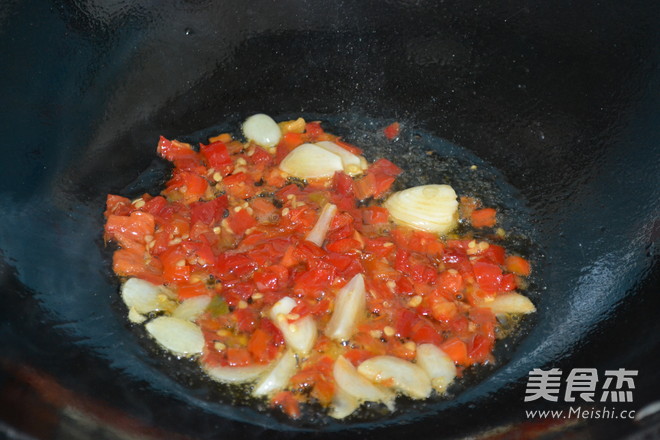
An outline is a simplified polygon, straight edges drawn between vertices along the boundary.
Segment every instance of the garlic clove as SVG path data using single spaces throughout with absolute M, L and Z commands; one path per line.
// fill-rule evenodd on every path
M 325 334 L 330 338 L 341 342 L 350 338 L 355 331 L 359 318 L 364 314 L 366 305 L 366 292 L 363 274 L 357 274 L 344 286 L 339 290 L 335 298 L 335 304 L 332 316 L 325 329 Z
M 422 399 L 426 398 L 431 394 L 432 388 L 430 378 L 422 368 L 412 363 L 396 357 L 387 355 L 383 355 L 368 359 L 360 364 L 357 369 L 358 373 L 375 383 L 381 383 L 386 382 L 391 383 L 394 388 L 414 399 Z
M 424 370 L 430 378 L 432 387 L 440 393 L 444 393 L 449 385 L 455 379 L 457 371 L 456 367 L 452 359 L 442 350 L 433 344 L 428 343 L 418 345 L 416 353 L 416 364 Z
M 252 365 L 254 366 L 238 367 L 219 366 L 213 367 L 205 367 L 206 373 L 214 380 L 224 383 L 242 383 L 251 382 L 259 378 L 271 365 Z
M 410 188 L 393 194 L 387 199 L 384 205 L 388 210 L 392 218 L 396 223 L 416 229 L 439 234 L 445 234 L 452 230 L 457 224 L 458 218 L 458 203 L 456 193 L 450 185 L 424 185 Z
M 137 313 L 146 314 L 154 311 L 166 309 L 168 300 L 166 297 L 161 297 L 164 287 L 155 285 L 147 281 L 137 278 L 130 278 L 122 285 L 121 292 L 122 299 L 129 309 L 134 309 Z
M 176 318 L 161 316 L 147 323 L 145 327 L 149 333 L 158 343 L 171 352 L 178 355 L 191 356 L 202 352 L 205 344 L 203 333 L 199 327 L 192 322 Z
M 348 394 L 356 398 L 358 402 L 383 402 L 393 410 L 394 394 L 383 388 L 372 383 L 366 378 L 358 373 L 355 367 L 343 356 L 339 356 L 335 362 L 333 369 L 333 375 L 338 387 Z
M 336 387 L 335 392 L 333 396 L 331 408 L 329 414 L 332 417 L 336 419 L 342 419 L 352 414 L 359 406 L 359 400 L 339 387 Z
M 255 114 L 246 119 L 242 126 L 242 131 L 247 139 L 265 148 L 271 148 L 276 146 L 279 142 L 281 138 L 281 130 L 277 123 L 270 117 L 264 114 Z
M 360 157 L 352 153 L 333 142 L 327 141 L 320 141 L 315 144 L 330 152 L 335 154 L 340 157 L 343 166 L 343 170 L 348 174 L 352 176 L 362 174 L 366 167 L 363 167 L 363 162 Z
M 270 318 L 282 333 L 286 343 L 289 348 L 296 352 L 304 354 L 309 352 L 315 343 L 317 335 L 317 328 L 312 316 L 307 316 L 290 323 L 287 316 L 296 305 L 296 301 L 292 298 L 288 297 L 284 297 L 273 305 L 270 312 Z
M 301 117 L 300 117 L 295 120 L 291 120 L 283 121 L 278 124 L 283 134 L 290 133 L 304 133 L 306 125 L 306 121 Z
M 322 210 L 316 223 L 312 230 L 306 235 L 306 240 L 311 242 L 320 247 L 324 242 L 332 220 L 337 212 L 337 208 L 336 205 L 330 203 L 326 203 Z
M 140 324 L 147 320 L 147 316 L 143 315 L 136 311 L 134 307 L 130 307 L 128 315 L 129 320 L 133 323 Z
M 297 366 L 295 354 L 290 350 L 286 350 L 280 359 L 275 364 L 272 370 L 261 379 L 254 389 L 253 394 L 258 396 L 271 394 L 286 387 L 291 377 L 295 374 Z
M 303 179 L 324 178 L 332 177 L 336 171 L 343 171 L 343 166 L 341 158 L 337 155 L 315 144 L 306 143 L 297 147 L 288 154 L 282 161 L 279 166 L 280 170 L 294 177 Z
M 508 292 L 506 293 L 498 294 L 492 301 L 483 303 L 481 307 L 486 307 L 491 309 L 494 314 L 528 314 L 536 311 L 534 304 L 525 296 L 515 292 Z
M 185 320 L 193 321 L 203 313 L 211 302 L 211 296 L 202 295 L 202 296 L 193 297 L 185 300 L 173 311 L 171 316 L 177 318 Z

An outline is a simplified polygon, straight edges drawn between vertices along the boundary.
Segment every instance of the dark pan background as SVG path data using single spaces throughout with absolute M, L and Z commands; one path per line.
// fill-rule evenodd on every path
M 651 1 L 290 1 L 27 1 L 0 1 L 0 264 L 0 434 L 8 438 L 30 439 L 397 438 L 408 435 L 421 439 L 452 438 L 639 438 L 660 436 L 658 416 L 632 420 L 525 419 L 525 409 L 568 409 L 568 402 L 523 403 L 527 372 L 534 368 L 638 369 L 633 402 L 613 407 L 637 411 L 660 398 L 660 300 L 657 244 L 660 208 L 659 3 Z M 105 194 L 138 190 L 161 179 L 166 171 L 153 160 L 157 136 L 179 137 L 227 121 L 238 121 L 255 111 L 276 115 L 300 113 L 402 122 L 408 133 L 425 132 L 460 145 L 501 171 L 506 182 L 519 190 L 532 216 L 540 251 L 538 276 L 543 287 L 533 327 L 514 346 L 508 363 L 452 400 L 401 411 L 377 423 L 290 424 L 279 416 L 215 402 L 208 386 L 189 380 L 189 364 L 163 360 L 125 321 L 101 236 Z

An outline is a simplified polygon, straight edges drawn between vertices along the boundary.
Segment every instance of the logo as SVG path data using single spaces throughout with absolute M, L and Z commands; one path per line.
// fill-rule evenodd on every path
M 527 417 L 558 418 L 633 418 L 636 411 L 617 411 L 613 408 L 608 408 L 603 405 L 609 403 L 633 403 L 634 378 L 638 375 L 638 370 L 629 370 L 622 368 L 615 370 L 605 370 L 601 376 L 596 368 L 574 368 L 566 375 L 561 369 L 553 368 L 549 370 L 535 369 L 529 372 L 524 400 L 526 402 L 542 400 L 553 402 L 603 404 L 602 408 L 595 408 L 593 404 L 584 410 L 580 407 L 570 407 L 567 412 L 563 410 L 539 411 L 527 411 Z
M 543 399 L 548 401 L 557 402 L 561 397 L 564 402 L 574 402 L 579 399 L 585 402 L 633 402 L 634 377 L 638 376 L 638 370 L 628 370 L 621 368 L 617 370 L 606 370 L 601 378 L 595 368 L 573 368 L 566 377 L 564 390 L 561 394 L 561 389 L 563 373 L 558 367 L 548 370 L 535 369 L 529 372 L 526 391 L 525 402 Z

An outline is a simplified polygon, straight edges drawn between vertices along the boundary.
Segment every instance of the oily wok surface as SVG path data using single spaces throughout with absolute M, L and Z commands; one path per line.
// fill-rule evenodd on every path
M 658 398 L 657 250 L 658 183 L 657 106 L 657 7 L 642 2 L 604 8 L 516 4 L 408 2 L 340 3 L 333 8 L 318 2 L 249 3 L 177 2 L 165 6 L 149 2 L 73 4 L 39 1 L 7 3 L 0 11 L 0 48 L 12 62 L 0 74 L 4 104 L 2 110 L 3 158 L 0 176 L 0 288 L 6 301 L 1 310 L 3 408 L 2 423 L 38 438 L 72 438 L 72 432 L 117 438 L 127 432 L 143 438 L 255 438 L 270 437 L 395 438 L 412 432 L 421 438 L 492 436 L 495 428 L 525 433 L 586 432 L 598 439 L 648 429 L 648 423 L 625 421 L 560 421 L 525 420 L 526 408 L 564 408 L 566 403 L 523 403 L 526 375 L 532 368 L 638 368 L 633 410 Z M 105 194 L 155 190 L 168 169 L 153 154 L 158 136 L 182 138 L 257 112 L 279 115 L 311 115 L 364 129 L 399 120 L 409 145 L 425 148 L 428 140 L 443 139 L 480 159 L 514 194 L 528 218 L 538 272 L 537 313 L 519 336 L 498 347 L 506 362 L 486 370 L 459 389 L 453 400 L 403 404 L 392 417 L 367 417 L 341 423 L 319 418 L 292 423 L 278 415 L 228 401 L 224 391 L 196 376 L 190 362 L 168 359 L 127 322 L 101 236 Z

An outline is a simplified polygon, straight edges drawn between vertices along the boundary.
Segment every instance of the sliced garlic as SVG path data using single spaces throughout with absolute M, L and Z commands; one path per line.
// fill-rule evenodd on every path
M 414 187 L 392 194 L 384 204 L 393 219 L 396 223 L 432 233 L 445 234 L 450 231 L 457 225 L 458 215 L 458 203 L 456 193 L 450 185 L 437 185 L 433 184 Z
M 263 377 L 255 387 L 253 394 L 258 396 L 271 394 L 286 387 L 291 377 L 295 374 L 297 365 L 295 355 L 292 350 L 286 350 L 280 359 L 275 364 L 275 365 L 271 371 Z
M 352 176 L 358 175 L 362 173 L 366 167 L 363 167 L 363 162 L 360 157 L 354 154 L 334 143 L 329 141 L 322 141 L 315 143 L 320 147 L 339 156 L 342 162 L 343 168 L 346 173 Z
M 177 355 L 189 356 L 197 354 L 202 352 L 205 344 L 203 333 L 199 327 L 191 322 L 177 318 L 161 316 L 149 322 L 145 326 L 146 330 L 154 337 L 156 341 L 168 350 Z
M 537 311 L 534 305 L 526 296 L 513 292 L 498 294 L 493 301 L 486 302 L 481 306 L 489 308 L 496 314 L 505 314 L 509 313 L 514 314 L 528 314 Z
M 211 302 L 211 296 L 202 295 L 202 296 L 193 297 L 185 300 L 173 311 L 171 316 L 180 319 L 192 321 L 202 314 Z
M 344 356 L 339 356 L 335 362 L 333 369 L 333 376 L 339 388 L 356 399 L 360 402 L 384 402 L 392 411 L 394 408 L 394 394 L 383 388 L 372 383 L 366 378 L 358 373 L 358 371 Z
M 364 278 L 362 274 L 357 274 L 344 286 L 337 292 L 333 313 L 331 318 L 325 330 L 325 334 L 330 338 L 341 342 L 350 338 L 355 331 L 359 317 L 363 315 L 365 311 L 366 297 Z
M 168 296 L 169 291 L 163 286 L 158 286 L 144 280 L 137 278 L 130 278 L 122 285 L 121 292 L 122 299 L 129 309 L 133 308 L 137 312 L 141 314 L 146 314 L 153 311 L 164 310 L 171 310 L 176 307 L 176 303 L 170 300 Z
M 336 205 L 330 203 L 326 203 L 322 210 L 316 223 L 312 230 L 306 235 L 306 240 L 311 242 L 320 247 L 323 243 L 332 220 L 337 212 L 337 208 Z
M 339 387 L 336 387 L 335 392 L 333 396 L 331 408 L 329 414 L 332 417 L 336 419 L 342 419 L 353 413 L 359 406 L 359 400 Z
M 444 393 L 449 384 L 453 381 L 456 376 L 456 368 L 452 359 L 442 350 L 433 344 L 422 344 L 417 346 L 416 358 L 416 362 L 427 374 L 430 378 L 432 387 L 440 393 Z
M 270 148 L 276 146 L 279 142 L 281 138 L 281 130 L 277 123 L 270 117 L 264 114 L 256 114 L 247 118 L 243 124 L 242 131 L 247 139 L 263 147 Z
M 357 369 L 358 373 L 375 383 L 390 382 L 394 388 L 414 399 L 422 399 L 426 398 L 430 395 L 432 390 L 430 378 L 422 368 L 412 363 L 396 357 L 387 355 L 372 357 L 361 363 Z
M 254 366 L 238 367 L 223 366 L 209 367 L 205 367 L 206 373 L 213 379 L 219 382 L 226 383 L 242 383 L 251 382 L 259 378 L 271 365 L 252 365 Z
M 280 170 L 294 177 L 303 179 L 332 177 L 336 171 L 344 170 L 341 158 L 337 155 L 315 144 L 306 143 L 297 147 L 288 154 L 282 161 L 279 166 Z
M 292 298 L 288 297 L 284 297 L 273 305 L 270 312 L 270 317 L 274 323 L 281 331 L 288 347 L 296 352 L 304 354 L 309 352 L 315 343 L 317 335 L 317 330 L 316 323 L 310 315 L 290 323 L 287 316 L 296 305 L 296 301 Z

